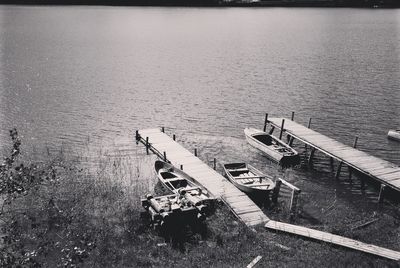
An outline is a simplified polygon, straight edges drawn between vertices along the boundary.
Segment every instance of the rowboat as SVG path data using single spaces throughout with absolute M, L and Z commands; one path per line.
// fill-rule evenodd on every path
M 295 150 L 288 145 L 277 138 L 263 131 L 252 128 L 245 128 L 244 132 L 246 137 L 246 139 L 249 144 L 265 153 L 268 157 L 277 162 L 283 166 L 292 166 L 300 164 L 300 157 L 296 150 Z
M 197 207 L 191 205 L 187 202 L 178 194 L 174 194 L 155 197 L 151 194 L 147 194 L 141 201 L 142 205 L 145 209 L 150 217 L 151 223 L 156 227 L 165 226 L 165 224 L 172 223 L 183 218 L 188 219 L 195 219 L 204 220 L 205 216 L 203 213 L 199 212 Z
M 176 168 L 171 164 L 161 161 L 155 161 L 155 169 L 158 177 L 160 181 L 165 187 L 173 192 L 173 193 L 178 194 L 185 198 L 188 202 L 194 206 L 210 205 L 215 198 L 205 189 L 200 185 L 196 183 L 194 179 L 180 169 Z
M 269 194 L 269 192 L 275 188 L 275 184 L 270 177 L 269 177 L 249 164 L 243 163 L 230 163 L 228 164 L 224 164 L 223 166 L 225 174 L 229 181 L 242 191 L 248 194 Z
M 388 134 L 388 138 L 395 140 L 400 141 L 400 129 L 395 129 L 397 130 L 389 130 L 387 136 Z

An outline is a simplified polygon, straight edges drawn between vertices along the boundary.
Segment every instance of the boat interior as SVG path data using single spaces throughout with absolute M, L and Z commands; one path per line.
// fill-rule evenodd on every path
M 261 134 L 257 135 L 253 135 L 254 138 L 264 144 L 268 146 L 272 146 L 275 151 L 286 154 L 286 155 L 290 155 L 294 154 L 291 148 L 280 143 L 274 139 L 269 135 L 264 134 Z

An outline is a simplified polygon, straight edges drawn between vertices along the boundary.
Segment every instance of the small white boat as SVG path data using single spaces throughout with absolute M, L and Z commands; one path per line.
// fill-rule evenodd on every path
M 275 188 L 275 184 L 272 179 L 267 176 L 260 171 L 248 164 L 244 163 L 232 163 L 228 164 L 224 164 L 223 167 L 228 180 L 232 182 L 237 188 L 244 192 L 248 194 L 259 194 L 268 195 L 270 191 Z
M 388 134 L 388 138 L 395 140 L 400 141 L 400 129 L 395 129 L 397 130 L 389 130 L 387 136 Z
M 265 153 L 267 155 L 273 160 L 277 162 L 283 166 L 292 166 L 300 164 L 300 157 L 296 150 L 295 150 L 285 143 L 277 138 L 263 131 L 252 128 L 245 128 L 244 132 L 247 140 L 249 144 Z

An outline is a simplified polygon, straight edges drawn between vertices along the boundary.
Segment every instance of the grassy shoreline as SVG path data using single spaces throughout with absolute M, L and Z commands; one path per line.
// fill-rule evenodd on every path
M 268 232 L 261 226 L 252 231 L 241 223 L 221 204 L 217 205 L 215 213 L 208 218 L 200 230 L 195 226 L 184 226 L 177 240 L 167 240 L 158 232 L 150 227 L 148 221 L 141 216 L 143 210 L 140 204 L 140 197 L 154 189 L 156 181 L 151 170 L 155 157 L 112 157 L 102 154 L 98 155 L 98 164 L 96 168 L 89 169 L 80 167 L 80 159 L 68 160 L 62 153 L 48 156 L 48 160 L 41 163 L 27 163 L 19 158 L 19 136 L 14 136 L 8 163 L 1 167 L 2 196 L 7 200 L 3 205 L 1 215 L 2 242 L 0 246 L 0 267 L 206 267 L 244 267 L 259 255 L 263 257 L 259 263 L 259 267 L 273 266 L 286 267 L 340 267 L 345 266 L 368 267 L 397 267 L 397 263 L 369 255 L 281 233 Z M 345 220 L 334 227 L 321 225 L 319 229 L 325 229 L 349 237 L 390 247 L 400 241 L 398 219 L 385 213 L 377 225 L 358 230 L 350 230 Z M 272 218 L 284 218 L 282 210 L 278 207 L 273 211 L 267 211 Z M 332 217 L 339 217 L 345 215 L 339 211 Z

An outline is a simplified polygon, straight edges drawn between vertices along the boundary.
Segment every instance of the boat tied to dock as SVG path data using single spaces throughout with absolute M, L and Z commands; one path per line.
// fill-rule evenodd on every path
M 300 157 L 297 151 L 295 150 L 287 144 L 270 134 L 261 130 L 256 129 L 252 128 L 245 128 L 244 131 L 246 138 L 247 142 L 254 147 L 258 149 L 264 153 L 272 160 L 278 163 L 283 166 L 294 166 L 300 164 Z
M 268 196 L 271 191 L 275 188 L 275 184 L 273 180 L 269 177 L 249 164 L 243 163 L 230 163 L 223 165 L 224 171 L 228 180 L 243 192 L 249 194 L 260 195 L 264 195 Z

